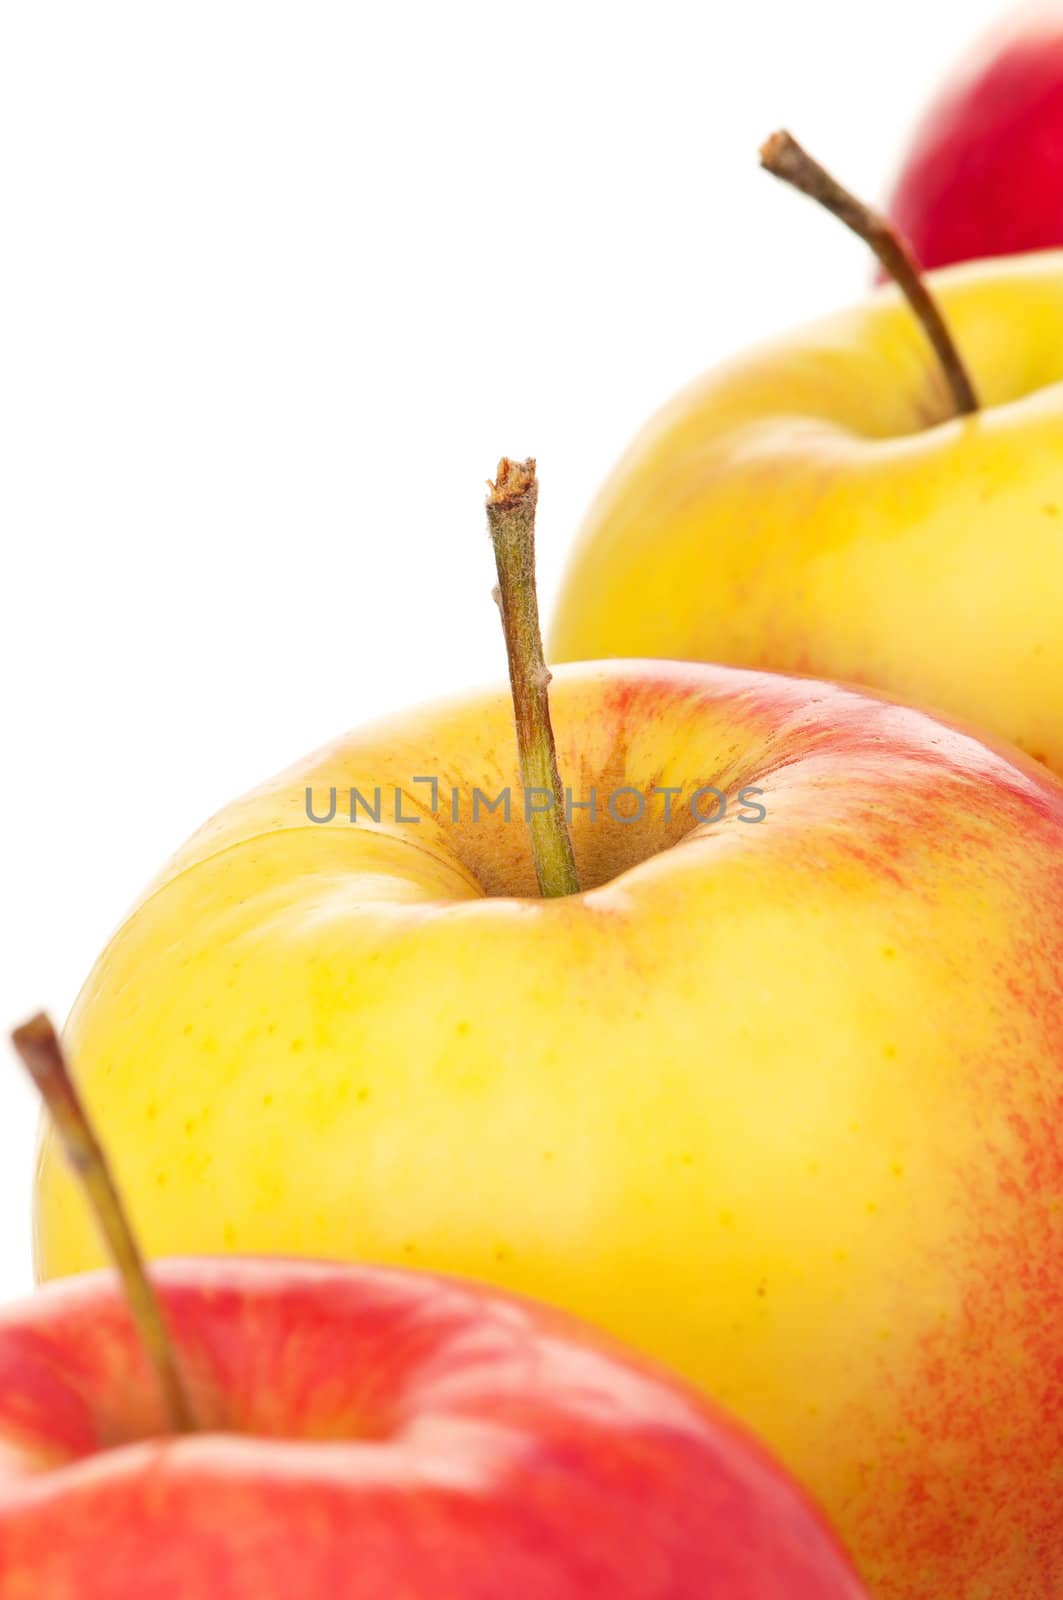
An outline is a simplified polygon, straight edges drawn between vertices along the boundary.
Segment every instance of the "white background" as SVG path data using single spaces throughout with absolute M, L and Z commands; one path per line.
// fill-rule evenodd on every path
M 869 272 L 861 245 L 757 170 L 757 144 L 781 122 L 864 194 L 880 196 L 916 110 L 968 40 L 1000 9 L 998 0 L 776 0 L 674 3 L 369 4 L 9 0 L 0 12 L 0 695 L 4 711 L 0 880 L 0 1026 L 46 1004 L 60 1019 L 115 922 L 162 860 L 210 811 L 297 755 L 372 714 L 504 673 L 481 505 L 483 482 L 501 452 L 539 457 L 541 586 L 548 608 L 574 526 L 612 460 L 651 407 L 721 354 L 862 294 Z M 0 1047 L 0 1295 L 30 1286 L 28 1225 L 35 1108 L 8 1051 Z

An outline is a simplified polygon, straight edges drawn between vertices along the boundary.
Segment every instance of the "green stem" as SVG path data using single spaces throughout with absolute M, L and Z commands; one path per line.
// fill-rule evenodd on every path
M 118 1270 L 134 1325 L 158 1380 L 171 1430 L 180 1434 L 195 1431 L 196 1424 L 171 1337 L 104 1152 L 71 1077 L 58 1036 L 48 1017 L 41 1013 L 14 1031 L 12 1043 L 45 1103 L 68 1160 L 82 1186 Z
M 566 817 L 564 793 L 557 765 L 556 746 L 550 716 L 548 690 L 550 676 L 543 654 L 535 575 L 535 514 L 538 490 L 534 459 L 519 463 L 502 458 L 487 503 L 488 524 L 494 550 L 498 582 L 496 597 L 500 608 L 507 651 L 521 775 L 526 801 L 534 791 L 551 796 L 550 807 L 539 810 L 526 804 L 526 815 L 539 890 L 545 898 L 579 893 L 580 885 Z

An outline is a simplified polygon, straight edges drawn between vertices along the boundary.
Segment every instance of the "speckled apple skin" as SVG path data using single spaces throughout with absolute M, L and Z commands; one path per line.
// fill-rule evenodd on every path
M 881 1600 L 1059 1600 L 1063 1579 L 1063 787 L 1044 769 L 910 709 L 826 684 L 694 665 L 614 662 L 560 670 L 551 688 L 561 770 L 577 798 L 619 787 L 760 789 L 761 822 L 731 803 L 723 820 L 695 827 L 684 803 L 648 805 L 641 825 L 573 812 L 583 894 L 539 901 L 520 819 L 428 813 L 423 774 L 463 793 L 517 784 L 511 710 L 501 690 L 422 710 L 340 739 L 223 811 L 177 854 L 102 955 L 72 1014 L 66 1041 L 149 1252 L 276 1251 L 425 1266 L 492 1281 L 578 1312 L 675 1366 L 758 1430 L 825 1506 Z M 37 1201 L 37 1259 L 46 1278 L 97 1264 L 100 1246 L 50 1137 L 44 1141 Z M 330 785 L 399 788 L 419 823 L 309 823 L 304 791 L 321 807 Z
M 678 1382 L 547 1309 L 425 1274 L 233 1258 L 167 1263 L 157 1270 L 162 1299 L 203 1432 L 178 1439 L 161 1437 L 157 1399 L 113 1276 L 102 1273 L 53 1287 L 24 1307 L 0 1313 L 0 1594 L 4 1600 L 594 1600 L 867 1600 L 839 1545 L 799 1490 L 753 1441 Z
M 883 289 L 862 304 L 771 341 L 710 371 L 670 401 L 627 448 L 593 503 L 573 549 L 549 636 L 550 662 L 649 656 L 716 662 L 863 684 L 1007 739 L 1063 775 L 1063 349 L 1063 252 L 944 269 L 929 277 L 983 405 L 976 416 L 959 418 L 929 342 L 895 289 Z

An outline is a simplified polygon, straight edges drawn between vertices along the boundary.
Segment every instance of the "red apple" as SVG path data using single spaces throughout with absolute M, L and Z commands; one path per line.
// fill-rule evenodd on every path
M 426 1600 L 858 1600 L 863 1591 L 831 1535 L 789 1479 L 753 1442 L 687 1388 L 547 1309 L 453 1280 L 396 1271 L 232 1258 L 173 1261 L 152 1270 L 202 1432 L 166 1436 L 159 1393 L 116 1278 L 103 1272 L 73 1279 L 0 1316 L 0 1596 L 8 1600 Z
M 1057 1 L 1023 8 L 986 37 L 948 81 L 917 125 L 887 209 L 927 269 L 965 260 L 1063 246 L 1063 6 Z

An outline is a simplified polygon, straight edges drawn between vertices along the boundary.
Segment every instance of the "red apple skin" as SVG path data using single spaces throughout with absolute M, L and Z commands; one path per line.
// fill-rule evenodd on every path
M 681 1383 L 558 1313 L 469 1284 L 423 1274 L 266 1259 L 166 1261 L 152 1269 L 204 1432 L 164 1438 L 156 1391 L 113 1275 L 100 1272 L 65 1281 L 0 1317 L 0 1597 L 4 1600 L 525 1600 L 860 1600 L 865 1594 L 835 1540 L 797 1488 L 751 1439 Z
M 887 209 L 911 243 L 923 267 L 934 268 L 956 262 L 1063 246 L 1063 7 L 1057 1 L 1025 8 L 983 40 L 933 100 L 914 133 Z

